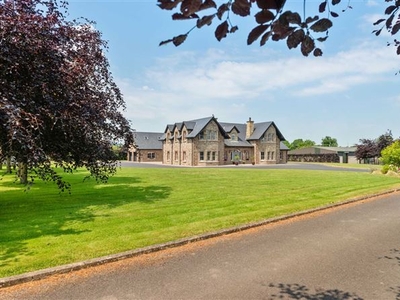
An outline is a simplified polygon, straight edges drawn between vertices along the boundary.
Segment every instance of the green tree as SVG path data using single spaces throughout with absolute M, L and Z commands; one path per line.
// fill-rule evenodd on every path
M 307 140 L 299 139 L 295 139 L 291 144 L 290 142 L 289 146 L 288 146 L 290 150 L 298 149 L 307 147 L 311 147 L 315 145 L 315 142 L 311 140 L 307 139 Z
M 333 138 L 329 136 L 325 136 L 323 139 L 322 137 L 321 146 L 328 147 L 337 147 L 338 145 L 337 139 L 335 138 Z
M 13 157 L 18 164 L 20 181 L 25 185 L 28 181 L 28 174 L 34 174 L 44 180 L 54 181 L 62 191 L 70 187 L 55 170 L 54 165 L 71 172 L 78 167 L 86 167 L 97 180 L 104 181 L 117 170 L 117 158 L 112 149 L 113 141 L 121 139 L 131 140 L 129 123 L 121 113 L 125 106 L 121 93 L 113 80 L 105 53 L 108 45 L 101 38 L 101 33 L 94 29 L 91 22 L 67 21 L 62 11 L 67 11 L 66 2 L 58 4 L 56 0 L 2 0 L 0 4 L 0 147 L 0 160 Z
M 287 47 L 291 49 L 299 47 L 302 54 L 307 57 L 311 53 L 315 56 L 322 56 L 322 50 L 315 44 L 323 42 L 329 37 L 329 30 L 333 25 L 332 21 L 339 16 L 339 12 L 344 12 L 351 7 L 351 0 L 343 3 L 339 0 L 322 0 L 315 2 L 318 7 L 319 14 L 306 16 L 306 6 L 315 3 L 303 1 L 303 10 L 299 12 L 293 12 L 285 8 L 286 0 L 162 0 L 158 0 L 158 5 L 162 10 L 173 10 L 172 20 L 189 20 L 196 23 L 193 27 L 185 33 L 161 42 L 160 46 L 172 42 L 176 47 L 184 42 L 193 29 L 215 25 L 214 37 L 219 41 L 238 30 L 238 26 L 233 24 L 235 16 L 245 17 L 254 16 L 255 26 L 248 35 L 247 44 L 251 44 L 259 39 L 261 47 L 269 40 L 276 41 L 286 41 Z M 400 0 L 386 0 L 387 6 L 384 13 L 388 17 L 377 20 L 374 24 L 379 28 L 372 33 L 378 36 L 384 30 L 394 37 L 400 29 L 399 17 L 400 9 Z M 395 38 L 392 44 L 396 47 L 397 54 L 400 54 L 400 41 Z
M 393 143 L 393 138 L 391 130 L 389 130 L 384 134 L 382 134 L 382 135 L 378 137 L 376 142 L 377 144 L 378 152 L 381 153 L 381 151 Z
M 382 162 L 387 166 L 393 166 L 397 169 L 399 169 L 400 167 L 400 140 L 397 140 L 390 145 L 384 149 L 382 150 L 381 155 Z

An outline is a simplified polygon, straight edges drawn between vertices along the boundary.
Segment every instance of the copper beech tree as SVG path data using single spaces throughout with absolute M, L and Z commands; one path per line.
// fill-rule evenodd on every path
M 211 25 L 215 25 L 215 37 L 219 41 L 238 30 L 238 26 L 233 23 L 233 15 L 253 18 L 255 25 L 248 35 L 247 44 L 251 44 L 258 40 L 262 47 L 268 40 L 279 41 L 286 41 L 287 47 L 290 49 L 299 47 L 302 54 L 307 57 L 311 53 L 315 56 L 322 56 L 322 50 L 317 46 L 317 42 L 324 42 L 328 37 L 329 30 L 333 25 L 332 20 L 338 17 L 339 13 L 351 8 L 351 0 L 347 0 L 343 5 L 340 0 L 323 0 L 307 3 L 307 0 L 303 0 L 303 11 L 299 13 L 284 9 L 286 0 L 185 0 L 158 0 L 158 5 L 161 9 L 173 11 L 172 20 L 191 20 L 196 24 L 187 32 L 161 42 L 160 46 L 172 42 L 176 47 L 184 42 L 193 29 Z M 385 0 L 388 4 L 384 12 L 387 17 L 377 20 L 374 24 L 379 28 L 372 32 L 379 36 L 382 30 L 386 30 L 392 35 L 396 35 L 400 28 L 399 12 L 400 0 Z M 318 15 L 306 16 L 306 5 L 318 5 Z M 396 47 L 397 54 L 400 55 L 400 42 L 395 38 L 392 44 Z
M 0 6 L 0 161 L 10 157 L 18 163 L 18 173 L 21 183 L 31 183 L 36 178 L 55 182 L 61 190 L 70 189 L 69 183 L 65 182 L 55 166 L 71 172 L 78 167 L 86 167 L 97 180 L 104 181 L 117 170 L 117 158 L 111 147 L 114 141 L 125 139 L 128 143 L 131 137 L 129 123 L 122 114 L 125 105 L 120 91 L 113 80 L 105 54 L 107 47 L 100 34 L 89 21 L 80 22 L 66 20 L 67 8 L 66 3 L 62 2 L 41 0 L 2 0 Z

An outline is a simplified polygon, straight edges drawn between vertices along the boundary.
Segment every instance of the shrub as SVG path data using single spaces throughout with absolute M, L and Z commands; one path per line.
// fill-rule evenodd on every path
M 384 165 L 387 165 L 389 169 L 392 168 L 391 170 L 397 171 L 400 167 L 400 140 L 397 140 L 389 146 L 382 150 L 381 154 L 381 158 Z

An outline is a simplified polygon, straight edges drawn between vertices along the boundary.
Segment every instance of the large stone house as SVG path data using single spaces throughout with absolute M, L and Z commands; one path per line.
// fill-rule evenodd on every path
M 163 164 L 189 166 L 205 166 L 222 165 L 243 163 L 266 164 L 287 163 L 287 154 L 288 148 L 282 144 L 285 139 L 275 124 L 271 122 L 254 123 L 250 118 L 245 124 L 237 123 L 228 123 L 220 122 L 213 116 L 200 119 L 167 125 L 162 138 L 163 158 Z

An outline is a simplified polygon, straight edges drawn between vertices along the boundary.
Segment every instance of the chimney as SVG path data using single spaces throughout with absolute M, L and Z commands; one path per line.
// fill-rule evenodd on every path
M 247 120 L 246 133 L 246 139 L 247 139 L 251 136 L 254 131 L 254 121 L 250 120 L 252 119 L 250 117 L 248 121 Z

